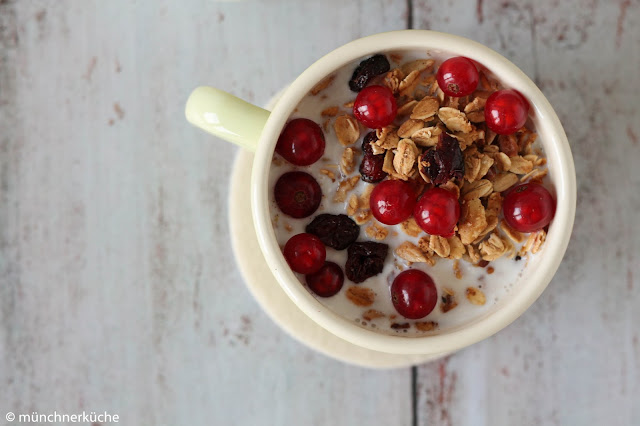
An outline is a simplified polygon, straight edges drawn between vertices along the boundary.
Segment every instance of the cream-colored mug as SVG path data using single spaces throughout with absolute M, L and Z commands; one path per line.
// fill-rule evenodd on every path
M 441 354 L 457 350 L 489 337 L 514 321 L 537 299 L 549 283 L 559 266 L 568 244 L 574 220 L 576 200 L 576 182 L 574 166 L 569 144 L 562 126 L 551 105 L 533 82 L 511 62 L 494 51 L 474 41 L 457 36 L 431 31 L 408 30 L 378 34 L 353 41 L 324 56 L 302 73 L 284 92 L 271 113 L 220 90 L 208 87 L 197 87 L 189 97 L 186 107 L 186 116 L 189 122 L 206 131 L 255 152 L 251 181 L 251 196 L 252 214 L 261 250 L 276 279 L 290 298 L 307 316 L 330 332 L 356 345 L 383 352 L 399 354 Z M 546 154 L 551 178 L 557 197 L 556 215 L 549 228 L 545 247 L 526 268 L 517 288 L 495 305 L 489 313 L 463 326 L 422 337 L 409 337 L 385 334 L 363 328 L 331 311 L 314 298 L 300 282 L 288 266 L 277 243 L 270 216 L 268 178 L 272 157 L 278 137 L 288 118 L 301 100 L 322 79 L 355 60 L 372 54 L 403 50 L 421 50 L 471 58 L 493 72 L 505 86 L 518 90 L 529 100 L 531 107 L 530 116 L 535 126 Z

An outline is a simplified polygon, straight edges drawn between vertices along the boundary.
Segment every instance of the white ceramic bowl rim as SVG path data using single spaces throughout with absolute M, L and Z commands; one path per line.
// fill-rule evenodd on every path
M 384 352 L 403 354 L 434 354 L 457 350 L 491 336 L 518 318 L 542 293 L 559 267 L 569 241 L 575 215 L 576 193 L 575 171 L 569 144 L 559 119 L 550 104 L 535 84 L 517 67 L 498 53 L 472 40 L 448 34 L 422 30 L 406 30 L 378 34 L 353 41 L 327 54 L 308 68 L 291 84 L 273 110 L 261 134 L 252 171 L 252 212 L 261 249 L 277 280 L 296 305 L 313 320 L 332 333 L 357 345 Z M 388 335 L 365 329 L 331 311 L 314 298 L 300 282 L 288 266 L 277 242 L 270 218 L 268 178 L 274 148 L 281 130 L 293 110 L 314 85 L 336 70 L 360 58 L 383 51 L 414 50 L 441 51 L 471 58 L 492 71 L 505 86 L 519 90 L 530 102 L 542 144 L 550 164 L 555 164 L 552 175 L 557 199 L 556 215 L 550 227 L 545 245 L 535 271 L 535 276 L 528 275 L 518 283 L 517 291 L 509 297 L 509 302 L 494 312 L 458 329 L 424 337 L 412 337 Z

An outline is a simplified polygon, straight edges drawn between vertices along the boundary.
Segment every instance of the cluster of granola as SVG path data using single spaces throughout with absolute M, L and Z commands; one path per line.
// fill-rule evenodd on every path
M 503 197 L 502 193 L 519 182 L 542 180 L 547 175 L 546 159 L 531 147 L 538 135 L 524 126 L 513 135 L 497 135 L 485 126 L 484 106 L 488 97 L 501 86 L 481 71 L 479 88 L 469 96 L 449 97 L 439 88 L 434 71 L 435 60 L 421 59 L 403 64 L 378 77 L 378 84 L 383 84 L 394 93 L 398 104 L 398 112 L 395 124 L 376 130 L 376 140 L 370 143 L 374 155 L 384 154 L 383 170 L 392 179 L 410 181 L 421 192 L 435 185 L 424 171 L 423 153 L 437 145 L 440 135 L 445 132 L 457 140 L 464 157 L 464 176 L 460 179 L 454 178 L 439 186 L 455 194 L 461 205 L 461 214 L 453 235 L 449 238 L 425 234 L 412 217 L 400 225 L 401 229 L 410 237 L 421 237 L 417 244 L 407 240 L 395 249 L 396 255 L 410 263 L 420 262 L 433 265 L 438 257 L 455 260 L 462 259 L 474 264 L 490 262 L 503 256 L 511 257 L 529 252 L 536 253 L 544 242 L 546 235 L 544 230 L 531 233 L 525 243 L 525 236 L 509 227 L 500 217 Z M 323 111 L 325 130 L 334 116 L 333 127 L 339 141 L 345 147 L 339 166 L 342 176 L 334 198 L 335 202 L 347 202 L 347 214 L 361 225 L 371 221 L 372 215 L 369 209 L 369 195 L 375 184 L 367 184 L 363 193 L 359 196 L 350 193 L 358 183 L 360 177 L 356 170 L 359 151 L 353 144 L 361 137 L 360 127 L 356 119 L 336 106 Z M 384 240 L 391 231 L 375 221 L 364 230 L 372 240 Z M 524 243 L 518 251 L 515 244 Z M 354 104 L 350 102 L 343 106 L 348 108 Z

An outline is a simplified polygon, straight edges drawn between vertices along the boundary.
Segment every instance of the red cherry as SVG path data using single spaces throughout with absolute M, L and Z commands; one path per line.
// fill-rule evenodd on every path
M 448 96 L 456 97 L 460 97 L 468 95 L 475 91 L 478 85 L 479 79 L 479 74 L 473 62 L 467 58 L 463 57 L 453 57 L 443 62 L 439 68 L 436 76 L 439 88 Z
M 498 134 L 506 135 L 515 133 L 519 129 L 526 123 L 529 109 L 529 105 L 523 95 L 514 90 L 508 90 L 506 89 L 497 91 L 491 94 L 487 100 L 485 106 L 485 117 L 486 125 L 493 131 Z
M 554 199 L 545 187 L 537 183 L 525 183 L 512 188 L 505 196 L 503 203 L 503 210 L 504 218 L 508 225 L 517 231 L 527 233 L 539 230 L 547 226 L 554 217 L 556 204 Z
M 303 274 L 311 274 L 317 272 L 324 265 L 326 257 L 326 251 L 325 247 L 318 237 L 314 235 L 306 233 L 302 233 L 293 236 L 287 242 L 283 250 L 284 257 L 293 271 Z
M 460 213 L 460 205 L 455 195 L 451 192 L 441 188 L 434 187 L 426 191 L 417 202 L 414 211 L 414 217 L 418 225 L 426 232 L 431 235 L 436 235 L 448 238 L 454 234 L 454 229 L 459 219 Z
M 319 125 L 309 119 L 299 118 L 291 121 L 285 126 L 278 140 L 275 151 L 292 164 L 300 166 L 306 166 L 312 164 L 322 157 L 325 149 L 325 140 L 324 135 Z
M 397 112 L 397 106 L 396 101 L 390 89 L 384 86 L 373 85 L 366 87 L 358 94 L 354 103 L 353 112 L 355 117 L 365 126 L 375 129 L 384 127 L 392 123 L 396 116 Z
M 433 279 L 426 273 L 416 269 L 411 269 L 401 272 L 394 280 L 390 289 L 393 304 L 397 312 L 408 319 L 419 319 L 424 317 L 431 313 L 437 302 L 437 291 Z
M 404 221 L 410 217 L 413 211 L 416 200 L 415 193 L 412 187 L 409 183 L 399 180 L 388 180 L 380 183 L 372 190 L 370 197 L 370 206 L 372 214 L 379 222 L 389 225 L 394 225 Z
M 523 105 L 524 103 L 527 113 L 528 113 L 530 109 L 530 105 L 526 98 L 525 98 L 523 94 L 516 90 L 512 90 L 521 98 Z
M 298 171 L 284 173 L 278 180 L 275 185 L 274 192 L 274 196 L 276 203 L 282 212 L 294 218 L 301 218 L 308 217 L 316 211 L 320 204 L 322 197 L 322 191 L 315 178 L 307 173 Z
M 344 274 L 341 268 L 336 264 L 332 262 L 326 262 L 317 272 L 305 276 L 306 282 L 310 289 L 317 295 L 321 297 L 330 297 L 338 293 L 342 287 L 344 280 Z

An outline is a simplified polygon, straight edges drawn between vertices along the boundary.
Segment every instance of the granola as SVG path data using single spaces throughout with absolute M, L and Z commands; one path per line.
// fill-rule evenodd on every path
M 374 303 L 375 299 L 375 292 L 369 288 L 358 286 L 352 286 L 346 290 L 346 294 L 347 298 L 354 304 L 358 306 L 370 306 Z
M 443 313 L 445 313 L 453 309 L 459 305 L 456 299 L 455 292 L 451 289 L 444 287 L 443 290 L 443 294 L 441 298 L 441 309 Z
M 411 114 L 410 119 L 417 120 L 428 121 L 432 120 L 438 111 L 439 105 L 439 100 L 434 97 L 425 97 L 417 103 L 413 109 Z
M 374 223 L 365 229 L 365 233 L 371 238 L 378 241 L 383 240 L 386 238 L 389 232 L 387 228 L 384 227 L 377 223 Z
M 448 238 L 429 236 L 421 238 L 418 245 L 408 240 L 396 248 L 396 255 L 407 262 L 433 263 L 437 257 L 452 259 L 465 259 L 475 264 L 514 254 L 513 244 L 521 244 L 526 238 L 500 220 L 503 193 L 518 183 L 539 180 L 547 176 L 546 159 L 538 153 L 532 153 L 531 145 L 537 138 L 536 133 L 524 127 L 510 135 L 497 135 L 485 126 L 484 110 L 489 96 L 501 86 L 485 72 L 480 72 L 480 85 L 471 95 L 455 98 L 447 95 L 439 88 L 435 76 L 433 59 L 410 61 L 393 68 L 384 75 L 383 81 L 402 101 L 398 108 L 398 119 L 395 125 L 376 130 L 377 139 L 373 145 L 374 154 L 385 154 L 382 169 L 392 179 L 408 180 L 417 177 L 423 184 L 422 191 L 432 187 L 430 180 L 423 172 L 423 166 L 418 166 L 423 154 L 437 145 L 441 136 L 446 133 L 458 140 L 464 159 L 464 176 L 462 180 L 452 179 L 439 186 L 452 192 L 460 202 L 461 212 L 454 235 Z M 423 233 L 414 219 L 410 218 L 399 225 L 408 238 L 418 237 Z M 532 235 L 522 249 L 526 252 L 540 249 L 545 238 L 540 232 Z M 413 87 L 416 81 L 419 87 Z
M 360 179 L 360 176 L 354 176 L 340 181 L 338 189 L 334 197 L 334 202 L 344 202 L 347 198 L 347 193 L 353 189 Z
M 486 302 L 486 298 L 483 292 L 479 289 L 475 287 L 468 287 L 465 294 L 467 298 L 472 304 L 477 305 L 484 305 Z
M 397 256 L 409 262 L 414 263 L 429 263 L 429 260 L 423 251 L 419 247 L 412 243 L 408 241 L 406 241 L 397 248 L 395 252 Z
M 404 177 L 409 177 L 413 174 L 416 163 L 417 155 L 419 152 L 414 142 L 410 139 L 403 139 L 398 142 L 397 149 L 393 159 L 393 165 L 396 173 Z
M 458 109 L 450 107 L 443 107 L 438 110 L 438 116 L 448 129 L 454 132 L 470 133 L 473 128 L 466 116 L 464 112 L 458 110 Z
M 438 323 L 433 321 L 428 321 L 424 322 L 415 322 L 414 325 L 419 331 L 421 331 L 425 332 L 434 330 L 438 328 Z
M 340 164 L 341 171 L 346 175 L 350 175 L 354 171 L 355 167 L 355 157 L 357 153 L 357 150 L 351 147 L 346 147 L 343 153 Z
M 317 95 L 332 84 L 335 78 L 335 74 L 327 77 L 314 86 L 311 90 L 311 95 L 315 96 Z
M 354 117 L 345 114 L 337 117 L 334 124 L 334 129 L 337 137 L 339 141 L 342 145 L 347 146 L 352 144 L 357 141 L 360 136 L 360 131 L 359 126 L 357 121 Z

